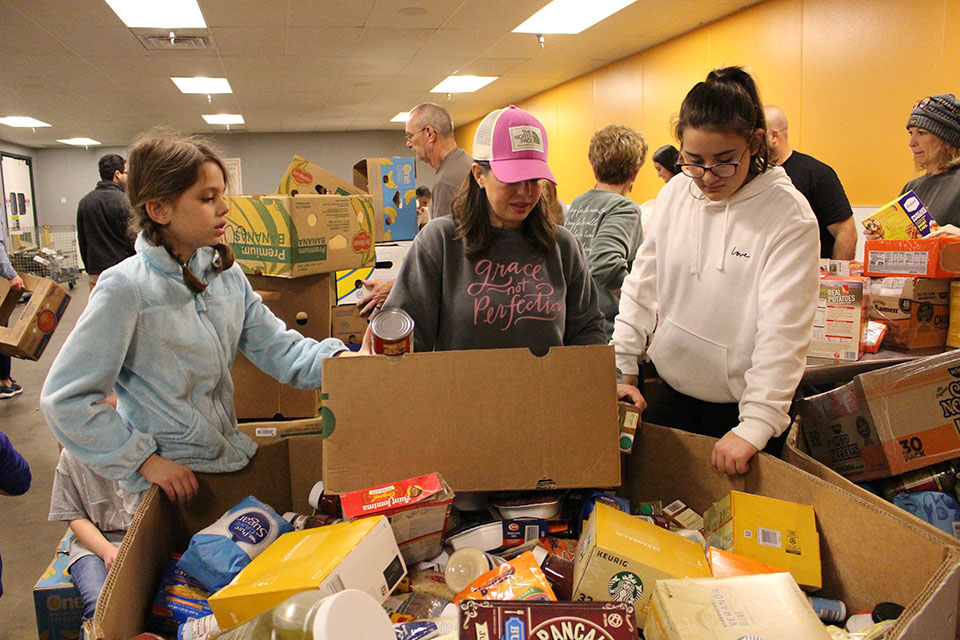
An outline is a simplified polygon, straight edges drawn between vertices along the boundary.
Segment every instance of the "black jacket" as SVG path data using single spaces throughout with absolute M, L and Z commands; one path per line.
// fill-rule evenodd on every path
M 129 203 L 120 184 L 113 181 L 100 180 L 97 184 L 96 188 L 80 200 L 77 212 L 77 231 L 81 258 L 88 274 L 96 275 L 134 254 L 134 239 L 128 231 Z

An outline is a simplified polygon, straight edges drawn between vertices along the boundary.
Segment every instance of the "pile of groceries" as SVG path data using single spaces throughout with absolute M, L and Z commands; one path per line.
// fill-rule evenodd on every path
M 191 538 L 188 547 L 171 558 L 147 620 L 150 631 L 172 640 L 252 639 L 375 640 L 636 640 L 776 639 L 865 640 L 882 638 L 904 607 L 880 602 L 872 611 L 848 612 L 843 602 L 807 596 L 821 587 L 820 541 L 813 507 L 733 490 L 700 515 L 674 496 L 631 502 L 606 489 L 455 494 L 437 473 L 336 496 L 326 494 L 318 482 L 309 495 L 312 514 L 280 513 L 249 495 Z

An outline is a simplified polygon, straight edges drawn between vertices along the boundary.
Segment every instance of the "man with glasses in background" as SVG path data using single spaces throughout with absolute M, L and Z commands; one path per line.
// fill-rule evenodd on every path
M 429 212 L 429 220 L 452 215 L 451 202 L 463 186 L 470 173 L 473 160 L 465 151 L 459 148 L 454 137 L 454 124 L 451 116 L 446 109 L 436 103 L 422 103 L 411 109 L 405 128 L 406 146 L 414 151 L 417 160 L 428 163 L 436 172 Z M 367 316 L 382 305 L 391 290 L 393 281 L 367 280 L 362 283 L 368 290 L 357 304 L 360 315 Z
M 94 189 L 79 201 L 77 213 L 77 230 L 80 254 L 92 288 L 101 272 L 135 254 L 133 236 L 128 232 L 129 206 L 125 193 L 126 179 L 126 161 L 121 155 L 107 154 L 100 158 L 98 165 L 100 180 Z

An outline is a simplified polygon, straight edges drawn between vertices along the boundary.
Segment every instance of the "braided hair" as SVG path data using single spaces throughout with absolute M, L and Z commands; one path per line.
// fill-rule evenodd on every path
M 160 201 L 171 203 L 197 182 L 205 164 L 211 162 L 221 169 L 226 183 L 227 171 L 224 164 L 208 141 L 195 136 L 184 137 L 165 129 L 158 129 L 139 135 L 129 151 L 128 172 L 126 194 L 132 208 L 130 227 L 134 233 L 142 232 L 146 239 L 159 246 L 163 246 L 181 268 L 185 284 L 193 293 L 202 293 L 208 285 L 190 271 L 187 265 L 190 256 L 179 256 L 172 248 L 166 233 L 166 226 L 153 220 L 147 212 L 147 202 Z M 214 246 L 218 255 L 214 262 L 214 270 L 218 273 L 234 264 L 234 256 L 230 247 L 222 242 Z

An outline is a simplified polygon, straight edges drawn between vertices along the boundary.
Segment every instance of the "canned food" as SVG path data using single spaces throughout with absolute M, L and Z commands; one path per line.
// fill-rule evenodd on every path
M 374 316 L 370 323 L 370 327 L 373 339 L 373 348 L 375 353 L 387 355 L 399 355 L 413 351 L 413 339 L 414 321 L 406 312 L 398 308 L 382 309 Z

